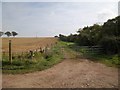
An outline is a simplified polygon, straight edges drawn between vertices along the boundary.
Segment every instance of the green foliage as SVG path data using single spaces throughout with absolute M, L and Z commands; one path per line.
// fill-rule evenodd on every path
M 68 47 L 73 50 L 79 53 L 80 53 L 80 58 L 83 58 L 81 57 L 86 58 L 95 62 L 100 62 L 108 66 L 115 67 L 120 67 L 120 62 L 119 58 L 120 58 L 118 55 L 118 54 L 113 55 L 109 55 L 101 53 L 100 53 L 99 49 L 91 50 L 91 47 L 83 46 L 78 46 L 78 45 L 74 43 L 75 44 L 70 44 Z
M 96 24 L 92 25 L 94 26 L 87 27 L 89 26 L 83 28 L 82 30 L 78 31 L 79 33 L 79 37 L 78 35 L 79 39 L 77 42 L 79 45 L 84 46 L 90 46 L 97 45 L 97 44 L 99 40 L 99 33 L 101 29 L 101 26 Z
M 120 29 L 119 31 L 120 25 L 120 16 L 117 17 L 113 19 L 110 19 L 102 25 L 94 24 L 93 26 L 89 26 L 85 27 L 82 29 L 81 28 L 76 32 L 79 34 L 71 34 L 68 36 L 60 35 L 59 37 L 62 41 L 73 42 L 74 42 L 81 46 L 100 46 L 102 47 L 104 52 L 102 53 L 109 54 L 118 54 L 120 51 Z
M 19 34 L 14 31 L 12 31 L 12 35 L 15 36 Z
M 5 35 L 9 36 L 8 37 L 12 36 L 11 32 L 7 31 L 6 33 L 5 31 Z
M 103 48 L 105 53 L 108 54 L 113 54 L 118 53 L 118 42 L 115 37 L 103 37 L 100 42 L 100 44 Z M 119 45 L 120 45 L 120 44 L 119 43 Z
M 65 41 L 67 41 L 67 36 L 65 36 L 61 34 L 59 34 L 59 36 L 60 40 Z
M 120 45 L 120 29 L 119 31 L 120 26 L 119 28 L 120 24 L 119 26 L 120 20 L 120 16 L 117 17 L 113 19 L 109 19 L 107 22 L 106 21 L 102 27 L 102 29 L 100 33 L 101 37 L 100 43 L 99 43 L 104 49 L 106 54 L 114 54 L 119 53 Z
M 16 37 L 14 36 L 18 35 L 18 33 L 14 31 L 10 32 L 10 31 L 5 32 L 5 33 L 0 31 L 0 37 L 4 34 L 8 36 L 8 37 L 12 36 Z
M 59 34 L 59 36 L 60 40 L 70 42 L 75 42 L 76 38 L 77 38 L 77 34 L 70 34 L 69 36 L 65 36 L 61 34 Z

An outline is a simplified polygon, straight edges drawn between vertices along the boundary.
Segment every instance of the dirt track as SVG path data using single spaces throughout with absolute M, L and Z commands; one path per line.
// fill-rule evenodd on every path
M 65 59 L 60 63 L 56 65 L 49 69 L 43 71 L 39 71 L 37 72 L 19 75 L 3 75 L 3 87 L 6 88 L 111 88 L 118 87 L 118 72 L 117 68 L 108 67 L 104 65 L 99 63 L 95 63 L 89 60 L 85 59 L 74 59 L 70 57 L 71 56 L 67 54 L 69 53 L 65 53 Z

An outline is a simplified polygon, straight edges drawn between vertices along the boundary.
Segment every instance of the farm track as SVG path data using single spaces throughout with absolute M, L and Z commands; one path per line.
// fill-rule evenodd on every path
M 91 61 L 87 59 L 78 59 L 74 58 L 70 55 L 71 53 L 63 49 L 64 51 L 64 60 L 60 63 L 56 65 L 51 68 L 47 69 L 43 71 L 39 71 L 31 73 L 24 74 L 10 75 L 3 74 L 3 84 L 2 82 L 3 88 L 117 88 L 118 86 L 118 72 L 117 68 L 109 67 L 106 66 L 100 63 L 96 63 Z

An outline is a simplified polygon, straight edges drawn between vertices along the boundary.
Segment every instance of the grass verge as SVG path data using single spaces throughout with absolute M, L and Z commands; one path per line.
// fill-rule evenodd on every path
M 74 43 L 68 43 L 68 47 L 73 50 L 79 53 L 80 53 L 81 56 L 90 60 L 94 61 L 95 62 L 99 62 L 111 67 L 115 67 L 119 68 L 120 67 L 120 63 L 119 56 L 118 54 L 112 55 L 110 55 L 104 54 L 98 51 L 99 52 L 89 50 L 89 48 L 84 46 L 85 47 L 81 47 Z
M 52 47 L 49 51 L 49 53 L 47 53 L 47 57 L 46 59 L 46 54 L 36 53 L 35 54 L 34 58 L 32 59 L 28 59 L 26 58 L 22 59 L 22 60 L 17 58 L 13 59 L 12 64 L 9 63 L 8 58 L 7 56 L 3 56 L 2 61 L 2 65 L 1 69 L 2 67 L 2 72 L 5 74 L 21 74 L 30 72 L 39 71 L 49 68 L 58 63 L 62 61 L 63 60 L 62 57 L 63 59 L 63 54 L 60 47 L 60 43 L 58 43 L 58 44 Z

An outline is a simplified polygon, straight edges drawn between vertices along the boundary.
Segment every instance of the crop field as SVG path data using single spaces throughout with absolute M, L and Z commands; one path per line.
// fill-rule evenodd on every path
M 17 53 L 26 52 L 30 50 L 36 50 L 40 48 L 43 48 L 47 46 L 47 47 L 51 47 L 53 45 L 57 42 L 57 39 L 55 38 L 48 38 L 50 37 L 46 38 L 2 38 L 2 51 L 4 52 L 8 52 L 8 49 L 9 39 L 12 41 L 12 52 L 15 53 L 13 52 Z
M 3 73 L 10 73 L 14 74 L 19 73 L 24 73 L 36 71 L 43 70 L 48 68 L 54 65 L 55 64 L 59 63 L 62 59 L 61 60 L 62 56 L 61 49 L 57 46 L 59 46 L 58 42 L 59 43 L 57 38 L 51 38 L 47 37 L 49 38 L 2 38 L 2 52 L 3 50 L 2 59 L 2 67 Z M 9 56 L 9 40 L 11 40 L 12 47 L 10 48 L 12 48 L 11 52 L 12 50 L 11 56 Z

